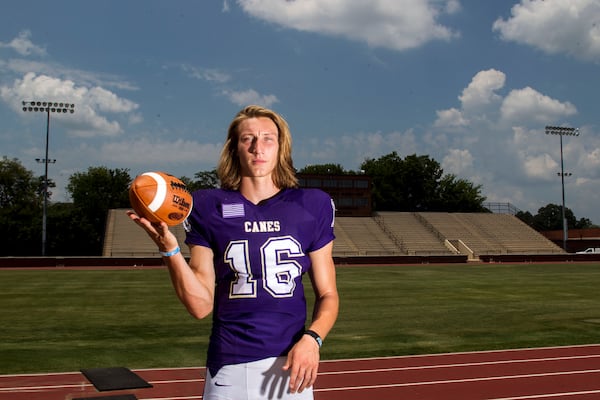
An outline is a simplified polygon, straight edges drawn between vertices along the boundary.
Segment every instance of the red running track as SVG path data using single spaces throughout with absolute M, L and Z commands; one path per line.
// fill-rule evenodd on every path
M 463 353 L 326 361 L 322 361 L 315 391 L 315 400 L 353 400 L 360 399 L 395 400 L 399 399 L 410 400 L 512 400 L 557 399 L 579 400 L 600 399 L 600 344 L 592 345 Z M 24 375 L 0 375 L 0 400 L 60 400 L 87 397 L 97 397 L 131 393 L 141 400 L 181 400 L 202 399 L 205 368 L 180 368 L 176 369 L 152 369 L 134 370 L 137 374 L 152 384 L 154 388 L 109 392 L 98 392 L 81 373 L 30 374 Z

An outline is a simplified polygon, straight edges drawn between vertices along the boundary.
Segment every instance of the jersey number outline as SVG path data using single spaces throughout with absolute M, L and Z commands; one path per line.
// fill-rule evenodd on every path
M 260 248 L 263 288 L 272 296 L 276 298 L 292 297 L 296 286 L 295 279 L 302 274 L 302 265 L 292 258 L 304 256 L 300 243 L 291 236 L 269 238 Z M 225 251 L 224 256 L 225 263 L 235 272 L 235 279 L 231 281 L 229 295 L 230 299 L 241 298 L 255 298 L 257 294 L 257 281 L 253 276 L 250 264 L 249 245 L 247 240 L 230 241 Z

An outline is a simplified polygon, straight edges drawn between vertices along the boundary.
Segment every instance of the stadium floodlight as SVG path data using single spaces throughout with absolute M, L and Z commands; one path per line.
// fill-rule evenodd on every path
M 47 204 L 49 195 L 48 188 L 48 164 L 56 162 L 56 159 L 49 159 L 48 155 L 49 151 L 49 137 L 50 115 L 52 113 L 74 113 L 76 104 L 60 102 L 38 101 L 22 101 L 22 110 L 25 112 L 45 112 L 47 115 L 46 134 L 45 149 L 45 159 L 38 158 L 36 161 L 45 165 L 45 171 L 43 187 L 43 202 L 42 225 L 42 256 L 46 256 L 46 236 Z
M 546 134 L 557 135 L 560 137 L 560 148 L 561 170 L 558 174 L 561 178 L 562 196 L 562 213 L 563 235 L 563 248 L 567 253 L 568 225 L 566 220 L 565 211 L 565 189 L 564 180 L 565 176 L 571 176 L 572 173 L 564 173 L 563 149 L 563 145 L 562 136 L 579 136 L 579 129 L 570 127 L 546 126 L 545 131 Z

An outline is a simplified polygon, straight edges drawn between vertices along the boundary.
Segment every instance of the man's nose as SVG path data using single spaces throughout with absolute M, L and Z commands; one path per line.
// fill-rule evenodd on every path
M 257 137 L 253 138 L 251 145 L 250 150 L 253 154 L 260 153 L 262 153 L 262 145 L 261 147 L 260 142 Z

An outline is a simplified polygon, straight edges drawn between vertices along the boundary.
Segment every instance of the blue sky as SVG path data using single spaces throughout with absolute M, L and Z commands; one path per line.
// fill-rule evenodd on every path
M 563 137 L 565 171 L 574 174 L 565 179 L 566 204 L 578 218 L 585 217 L 600 225 L 600 115 L 598 111 L 600 80 L 600 2 L 596 0 L 531 0 L 509 1 L 451 0 L 317 0 L 121 1 L 5 1 L 0 16 L 0 155 L 18 159 L 29 169 L 42 176 L 44 167 L 34 159 L 44 157 L 46 114 L 22 112 L 21 100 L 45 100 L 75 103 L 75 114 L 51 114 L 49 158 L 58 160 L 49 166 L 49 176 L 58 183 L 52 200 L 64 201 L 68 176 L 94 166 L 129 169 L 131 176 L 150 170 L 161 170 L 183 177 L 214 168 L 231 118 L 245 104 L 256 103 L 275 109 L 286 117 L 293 131 L 295 167 L 333 162 L 357 171 L 362 161 L 396 151 L 403 157 L 413 154 L 428 155 L 438 161 L 446 172 L 479 184 L 488 201 L 507 202 L 534 214 L 547 203 L 561 204 L 559 137 L 544 134 L 546 124 L 580 128 L 580 137 Z

